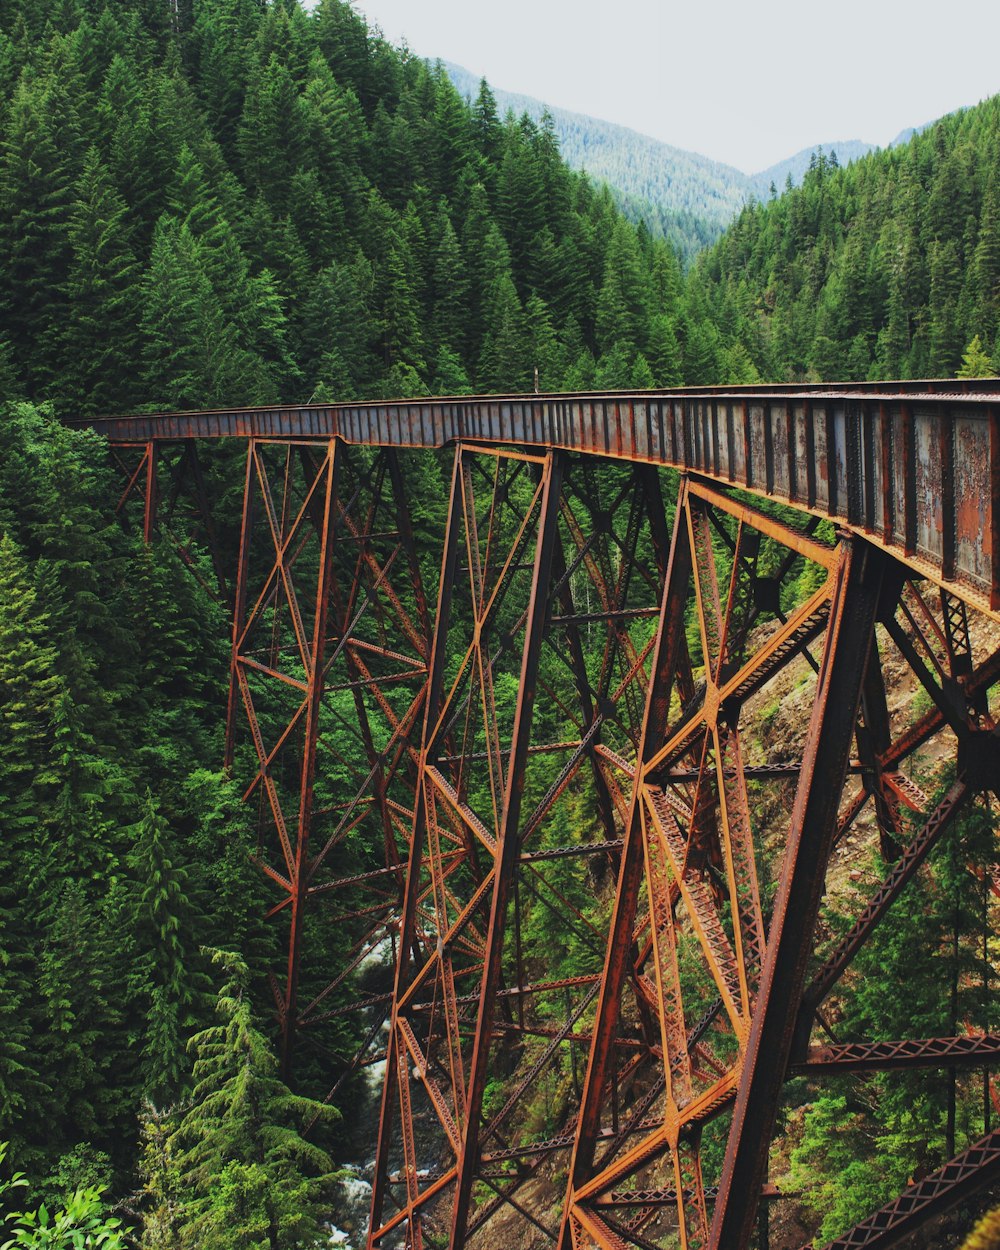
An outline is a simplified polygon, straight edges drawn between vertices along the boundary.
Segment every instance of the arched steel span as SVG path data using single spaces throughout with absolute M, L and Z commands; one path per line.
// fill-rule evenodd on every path
M 142 501 L 145 532 L 177 532 L 186 500 L 235 604 L 226 760 L 261 809 L 259 863 L 279 892 L 273 912 L 289 918 L 288 968 L 275 990 L 289 1064 L 295 1037 L 325 1041 L 348 1014 L 366 1021 L 368 1038 L 348 1068 L 386 1061 L 368 1244 L 746 1247 L 766 1234 L 768 1143 L 788 1074 L 931 1067 L 989 1069 L 1000 1039 L 954 1018 L 949 1037 L 840 1038 L 837 986 L 940 838 L 962 836 L 962 811 L 995 795 L 1000 774 L 994 691 L 1000 681 L 1000 394 L 986 384 L 920 383 L 877 387 L 762 387 L 665 393 L 495 397 L 147 415 L 96 420 L 126 471 L 121 510 Z M 889 1246 L 929 1216 L 1000 1175 L 1000 1142 L 985 1098 L 981 1139 L 959 1151 L 952 1098 L 946 1130 L 953 1158 L 834 1245 Z M 196 445 L 225 437 L 249 442 L 235 578 L 222 555 Z M 421 481 L 403 451 L 451 448 L 444 533 L 429 530 Z M 308 959 L 311 931 L 333 915 L 345 940 L 342 967 L 318 969 Z M 351 1001 L 349 977 L 391 946 L 392 989 Z M 887 865 L 882 881 L 867 880 L 852 848 L 866 809 Z M 913 722 L 885 693 L 887 664 L 923 688 L 927 709 Z M 827 887 L 853 924 L 834 942 L 820 913 Z M 700 1146 L 706 1133 L 726 1143 L 720 1174 L 703 1175 Z M 927 795 L 930 757 L 953 760 L 941 796 Z M 769 751 L 771 728 L 781 719 L 800 726 Z M 595 925 L 594 892 L 606 899 L 607 927 Z M 432 564 L 438 580 L 436 609 L 425 589 Z

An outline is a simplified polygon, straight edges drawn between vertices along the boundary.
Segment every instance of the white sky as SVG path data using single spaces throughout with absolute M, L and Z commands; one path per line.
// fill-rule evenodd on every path
M 355 7 L 394 44 L 404 39 L 418 55 L 455 61 L 499 88 L 534 96 L 552 104 L 622 124 L 753 173 L 814 144 L 859 139 L 885 146 L 906 126 L 919 125 L 1000 91 L 1000 4 L 995 0 L 832 0 L 718 0 L 712 5 L 676 0 L 355 0 Z

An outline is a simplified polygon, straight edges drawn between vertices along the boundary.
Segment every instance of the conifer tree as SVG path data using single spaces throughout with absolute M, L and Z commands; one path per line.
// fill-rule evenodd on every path
M 252 363 L 240 349 L 235 327 L 227 321 L 218 304 L 202 249 L 188 228 L 165 216 L 158 224 L 153 243 L 150 266 L 143 283 L 143 310 L 142 323 L 148 399 L 168 407 L 196 407 L 223 402 L 239 379 L 252 372 Z
M 667 314 L 659 314 L 651 320 L 648 348 L 648 358 L 654 380 L 654 385 L 662 387 L 675 387 L 682 383 L 682 354 L 672 319 Z
M 447 346 L 442 346 L 437 353 L 434 375 L 431 385 L 431 392 L 436 395 L 459 395 L 471 393 L 472 389 L 469 377 L 459 356 Z
M 146 1002 L 146 1035 L 142 1053 L 145 1095 L 155 1106 L 171 1106 L 181 1090 L 187 1067 L 184 1056 L 185 1034 L 195 1022 L 189 1009 L 193 1002 L 193 953 L 185 939 L 191 930 L 191 916 L 185 892 L 188 872 L 175 862 L 169 843 L 171 831 L 148 790 L 143 816 L 135 830 L 135 844 L 127 860 L 135 877 L 131 921 L 141 954 L 137 964 L 137 992 Z
M 437 344 L 459 351 L 463 345 L 465 325 L 465 314 L 468 298 L 468 287 L 461 250 L 444 202 L 439 207 L 436 221 L 437 241 L 434 254 L 432 279 L 433 303 L 433 336 Z
M 565 355 L 557 337 L 548 307 L 538 295 L 532 293 L 525 305 L 525 328 L 527 340 L 528 365 L 532 375 L 537 377 L 540 391 L 549 391 L 559 389 L 566 366 Z
M 478 94 L 472 108 L 472 137 L 483 159 L 483 167 L 492 173 L 499 163 L 503 132 L 498 115 L 495 97 L 486 79 L 482 78 L 480 82 Z
M 424 350 L 424 338 L 418 302 L 414 290 L 416 283 L 416 268 L 411 250 L 401 232 L 397 232 L 390 244 L 383 287 L 383 300 L 381 311 L 384 359 L 388 369 L 397 364 L 407 365 L 419 375 L 425 369 Z
M 612 233 L 604 269 L 603 283 L 598 297 L 596 331 L 598 347 L 607 350 L 620 343 L 626 351 L 634 354 L 635 350 L 645 346 L 649 304 L 648 287 L 633 229 L 622 219 L 616 223 Z
M 525 356 L 523 310 L 508 268 L 503 261 L 502 248 L 493 259 L 494 275 L 487 285 L 483 300 L 483 319 L 484 329 L 477 370 L 477 385 L 486 390 L 496 392 L 509 392 L 526 389 L 528 366 Z
M 58 384 L 63 399 L 79 414 L 112 411 L 116 406 L 129 405 L 137 398 L 134 364 L 138 343 L 138 267 L 131 245 L 131 225 L 127 206 L 114 188 L 95 148 L 91 148 L 85 159 L 68 228 L 73 253 L 63 293 L 73 313 L 54 327 L 63 366 Z
M 180 1233 L 179 1250 L 212 1245 L 220 1250 L 238 1250 L 251 1245 L 273 1250 L 289 1250 L 311 1244 L 319 1232 L 322 1196 L 332 1178 L 328 1155 L 300 1134 L 305 1117 L 333 1118 L 333 1109 L 292 1094 L 275 1075 L 276 1061 L 255 1022 L 247 993 L 248 972 L 245 963 L 235 954 L 216 950 L 211 957 L 226 977 L 216 1001 L 219 1022 L 194 1035 L 189 1045 L 194 1058 L 192 1097 L 169 1141 L 179 1207 L 176 1218 Z
M 962 363 L 956 374 L 957 378 L 976 378 L 994 376 L 994 371 L 990 358 L 984 350 L 978 334 L 976 334 L 964 352 Z
M 11 537 L 0 533 L 0 722 L 3 726 L 2 787 L 7 837 L 13 842 L 29 833 L 53 779 L 47 760 L 53 744 L 56 701 L 63 687 L 56 671 L 55 649 L 47 638 L 48 617 L 38 603 L 24 563 Z
M 42 393 L 53 384 L 57 371 L 57 354 L 52 343 L 52 327 L 65 314 L 60 294 L 65 288 L 71 257 L 68 225 L 74 176 L 74 137 L 71 126 L 65 124 L 71 108 L 65 94 L 55 82 L 25 71 L 21 76 L 8 109 L 0 151 L 0 263 L 5 274 L 4 290 L 0 296 L 3 324 L 34 393 Z

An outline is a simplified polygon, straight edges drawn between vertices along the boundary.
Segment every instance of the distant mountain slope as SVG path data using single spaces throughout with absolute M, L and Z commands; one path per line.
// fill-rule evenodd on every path
M 750 181 L 758 198 L 767 198 L 772 182 L 779 193 L 785 189 L 786 181 L 790 175 L 793 185 L 801 185 L 802 180 L 818 147 L 814 146 L 803 150 L 788 158 L 750 177 Z M 875 146 L 859 140 L 849 140 L 820 145 L 826 155 L 836 154 L 838 165 L 843 166 L 875 150 Z M 907 138 L 914 132 L 910 130 L 905 133 Z
M 613 123 L 550 106 L 533 97 L 503 91 L 490 84 L 501 115 L 509 109 L 539 119 L 547 109 L 553 119 L 563 158 L 574 168 L 586 170 L 593 178 L 608 182 L 629 217 L 646 220 L 654 234 L 669 238 L 685 261 L 720 235 L 753 192 L 748 177 L 739 170 L 672 146 Z M 464 68 L 444 61 L 444 67 L 460 94 L 475 98 L 481 80 Z
M 689 300 L 711 310 L 724 339 L 734 336 L 762 377 L 774 380 L 872 381 L 917 378 L 991 375 L 1000 368 L 1000 95 L 918 129 L 908 141 L 869 155 L 850 166 L 834 170 L 825 158 L 817 158 L 799 187 L 774 199 L 750 204 L 718 243 L 699 256 L 688 277 Z
M 669 238 L 685 261 L 718 238 L 749 199 L 767 198 L 772 180 L 780 193 L 789 174 L 797 185 L 808 168 L 814 148 L 807 149 L 766 170 L 750 175 L 723 163 L 680 149 L 628 128 L 593 117 L 550 106 L 533 97 L 503 91 L 490 84 L 501 113 L 509 109 L 539 119 L 547 109 L 553 119 L 563 157 L 571 166 L 609 183 L 625 213 L 634 220 L 644 219 L 655 236 Z M 475 98 L 480 79 L 459 65 L 443 61 L 444 68 L 460 93 Z M 872 145 L 855 140 L 823 145 L 825 153 L 836 152 L 841 165 L 872 150 Z

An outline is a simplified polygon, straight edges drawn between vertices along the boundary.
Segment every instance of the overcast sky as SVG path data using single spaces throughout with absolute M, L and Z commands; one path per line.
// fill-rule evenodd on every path
M 356 7 L 394 43 L 404 39 L 416 54 L 456 62 L 502 89 L 535 96 L 551 104 L 624 124 L 670 143 L 754 172 L 815 144 L 855 138 L 885 146 L 906 126 L 919 125 L 1000 91 L 1000 4 L 995 0 L 954 0 L 932 4 L 900 0 L 832 0 L 821 6 L 806 0 L 685 0 L 459 0 L 356 0 Z

